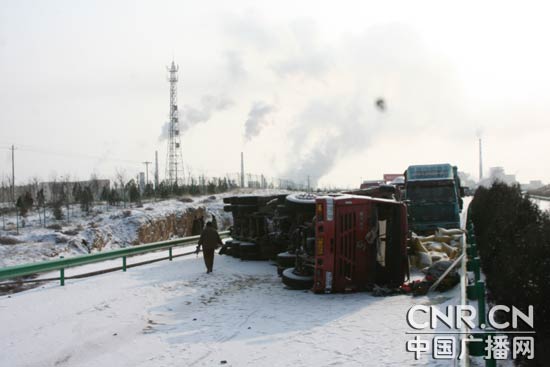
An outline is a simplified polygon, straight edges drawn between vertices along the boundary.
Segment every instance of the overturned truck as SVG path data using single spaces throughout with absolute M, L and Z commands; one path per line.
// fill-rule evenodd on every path
M 276 260 L 278 272 L 284 284 L 294 289 L 311 289 L 317 293 L 324 293 L 369 290 L 375 285 L 397 287 L 401 285 L 408 273 L 407 248 L 407 214 L 405 205 L 395 200 L 356 195 L 342 194 L 318 197 L 312 194 L 293 194 L 287 195 L 230 197 L 225 199 L 225 210 L 232 212 L 234 223 L 232 230 L 232 240 L 227 242 L 220 252 L 247 260 Z
M 291 287 L 312 288 L 315 293 L 325 293 L 370 290 L 376 285 L 392 288 L 400 287 L 408 274 L 407 243 L 408 234 L 406 209 L 405 205 L 394 200 L 352 195 L 336 195 L 316 198 L 315 234 L 314 243 L 306 248 L 297 252 L 296 268 L 287 269 L 283 273 L 283 282 Z
M 308 228 L 312 228 L 311 222 L 315 212 L 315 196 L 311 194 L 284 194 L 280 195 L 258 196 L 235 196 L 224 199 L 224 210 L 232 213 L 233 223 L 231 230 L 232 240 L 226 242 L 220 253 L 224 253 L 245 260 L 277 260 L 278 254 L 286 252 L 297 246 L 303 232 Z

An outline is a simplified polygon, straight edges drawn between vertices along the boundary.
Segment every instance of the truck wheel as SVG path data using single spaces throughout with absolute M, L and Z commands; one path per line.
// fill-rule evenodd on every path
M 296 255 L 288 252 L 282 252 L 277 255 L 277 261 L 276 261 L 279 268 L 285 269 L 293 267 L 295 264 L 296 259 Z
M 230 256 L 238 258 L 239 256 L 239 252 L 240 242 L 238 241 L 232 240 L 231 242 L 231 246 L 228 248 L 227 253 Z
M 282 280 L 285 285 L 290 288 L 303 290 L 304 289 L 311 289 L 313 285 L 313 276 L 308 276 L 298 275 L 294 273 L 295 268 L 289 268 L 284 270 L 282 274 Z
M 309 193 L 300 193 L 298 194 L 289 194 L 286 198 L 287 204 L 289 203 L 288 202 L 300 205 L 315 205 L 315 202 L 317 195 Z
M 239 248 L 239 253 L 241 260 L 257 260 L 259 257 L 259 247 L 256 243 L 250 242 L 241 242 Z

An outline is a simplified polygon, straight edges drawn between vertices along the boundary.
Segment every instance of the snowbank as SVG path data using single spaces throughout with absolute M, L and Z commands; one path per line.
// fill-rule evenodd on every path
M 126 208 L 97 205 L 91 215 L 87 216 L 81 212 L 77 205 L 72 205 L 69 220 L 54 221 L 51 217 L 47 219 L 47 226 L 55 225 L 49 229 L 41 227 L 38 213 L 34 211 L 25 220 L 27 225 L 20 229 L 18 235 L 12 227 L 16 218 L 6 217 L 8 231 L 0 230 L 0 267 L 46 260 L 63 255 L 67 257 L 85 253 L 124 247 L 143 242 L 167 239 L 173 236 L 187 236 L 192 234 L 181 230 L 182 222 L 186 214 L 194 215 L 193 210 L 202 210 L 196 216 L 204 216 L 207 221 L 214 215 L 220 229 L 227 229 L 232 223 L 231 213 L 223 212 L 223 198 L 241 193 L 261 195 L 275 192 L 268 190 L 250 190 L 244 189 L 222 194 L 192 197 L 192 202 L 183 202 L 175 199 L 146 203 L 141 207 Z M 143 227 L 168 218 L 172 223 L 163 226 L 171 231 L 163 234 L 164 238 L 145 235 L 152 229 Z M 144 228 L 141 240 L 138 232 L 140 228 Z M 179 225 L 180 231 L 174 231 L 175 223 Z M 7 242 L 19 242 L 14 244 L 1 244 Z

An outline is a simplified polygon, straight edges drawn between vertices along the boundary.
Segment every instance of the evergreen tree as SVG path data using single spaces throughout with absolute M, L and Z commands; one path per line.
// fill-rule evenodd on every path
M 146 185 L 145 186 L 143 195 L 147 198 L 153 197 L 154 193 L 154 189 L 152 184 L 150 183 Z
M 61 208 L 62 206 L 62 202 L 58 200 L 53 203 L 52 211 L 53 215 L 56 220 L 60 220 L 64 218 L 63 212 Z
M 34 202 L 34 201 L 30 192 L 26 191 L 23 195 L 19 196 L 16 203 L 16 207 L 17 207 L 21 216 L 25 217 L 30 209 L 31 209 Z
M 130 202 L 136 203 L 135 202 L 140 202 L 140 195 L 139 190 L 134 180 L 132 178 L 126 185 L 126 189 L 128 193 Z
M 170 192 L 169 185 L 165 182 L 167 181 L 162 181 L 157 189 L 157 191 L 160 197 L 162 198 L 166 198 L 169 196 Z
M 93 200 L 93 196 L 91 188 L 87 186 L 81 191 L 80 196 L 80 202 L 81 210 L 86 211 L 84 212 L 89 213 L 91 209 Z
M 108 187 L 107 186 L 103 186 L 103 188 L 100 197 L 101 200 L 107 202 L 109 201 L 110 193 L 110 191 Z
M 110 205 L 118 205 L 121 200 L 120 196 L 117 190 L 115 189 L 111 189 L 109 194 L 108 201 Z
M 77 181 L 73 187 L 72 193 L 74 201 L 76 202 L 80 202 L 80 198 L 82 190 L 80 185 Z
M 37 206 L 40 207 L 44 207 L 45 203 L 45 197 L 43 189 L 40 189 L 37 194 Z

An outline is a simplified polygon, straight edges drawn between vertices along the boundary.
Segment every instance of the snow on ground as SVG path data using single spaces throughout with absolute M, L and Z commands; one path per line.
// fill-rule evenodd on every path
M 414 304 L 428 304 L 456 298 L 456 289 L 448 294 L 414 298 L 405 295 L 376 298 L 367 293 L 316 295 L 308 291 L 295 291 L 284 288 L 273 265 L 267 262 L 245 262 L 226 256 L 216 256 L 214 273 L 206 275 L 202 259 L 193 255 L 176 259 L 172 262 L 167 261 L 85 279 L 68 281 L 64 288 L 52 283 L 27 291 L 0 298 L 0 345 L 4 346 L 0 358 L 0 366 L 210 366 L 227 361 L 227 366 L 327 366 L 331 365 L 362 366 L 431 365 L 436 363 L 425 358 L 415 362 L 412 354 L 405 351 L 405 342 L 411 338 L 405 332 L 410 331 L 405 318 L 407 310 Z
M 450 366 L 453 362 L 432 360 L 428 352 L 415 361 L 413 354 L 406 351 L 404 344 L 414 336 L 406 333 L 414 331 L 406 323 L 407 310 L 415 304 L 436 305 L 441 309 L 460 300 L 458 286 L 447 292 L 414 298 L 410 296 L 376 297 L 366 293 L 316 295 L 308 291 L 295 291 L 286 289 L 276 274 L 276 268 L 270 262 L 248 262 L 225 256 L 216 256 L 213 274 L 206 274 L 201 256 L 191 255 L 157 263 L 88 278 L 68 281 L 63 288 L 54 283 L 11 295 L 0 296 L 0 343 L 3 347 L 0 356 L 0 366 L 265 366 Z M 68 275 L 121 264 L 118 260 L 67 270 Z M 161 255 L 157 253 L 130 258 L 128 264 Z
M 129 246 L 137 237 L 137 231 L 140 226 L 152 220 L 163 218 L 171 214 L 181 215 L 190 208 L 204 207 L 210 213 L 216 216 L 218 224 L 222 226 L 232 221 L 230 213 L 224 212 L 222 198 L 229 196 L 245 193 L 249 193 L 258 195 L 284 192 L 277 190 L 249 190 L 245 189 L 221 194 L 192 197 L 193 202 L 185 203 L 175 199 L 144 203 L 142 208 L 111 207 L 104 205 L 95 205 L 94 213 L 88 216 L 81 212 L 77 205 L 72 206 L 69 220 L 56 221 L 48 214 L 47 225 L 56 224 L 63 226 L 61 230 L 52 228 L 50 229 L 41 227 L 38 213 L 34 210 L 26 219 L 26 226 L 19 229 L 18 236 L 13 226 L 16 221 L 14 217 L 6 217 L 7 230 L 2 230 L 0 225 L 0 236 L 4 239 L 14 239 L 20 243 L 12 244 L 0 244 L 0 267 L 46 260 L 62 255 L 66 257 L 88 253 L 88 249 L 81 244 L 84 238 L 91 245 L 96 237 L 100 236 L 106 240 L 104 250 Z

